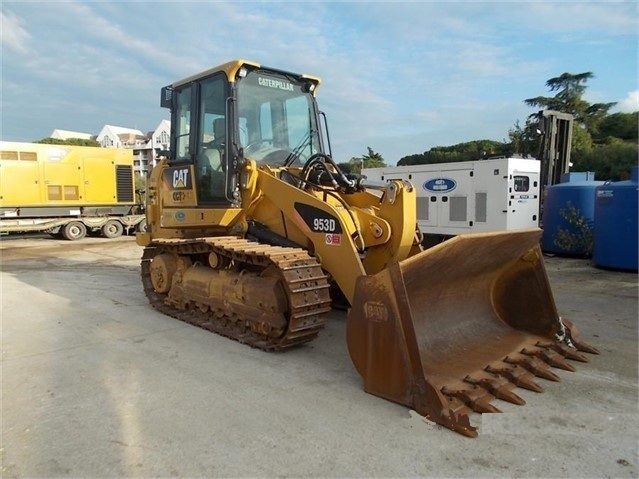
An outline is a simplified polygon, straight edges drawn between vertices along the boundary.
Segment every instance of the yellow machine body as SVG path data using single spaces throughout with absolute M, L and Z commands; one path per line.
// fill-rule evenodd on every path
M 410 407 L 439 424 L 471 437 L 478 433 L 469 420 L 470 411 L 496 412 L 491 402 L 496 398 L 520 404 L 524 401 L 510 390 L 516 386 L 541 391 L 533 376 L 556 380 L 549 367 L 573 368 L 565 359 L 586 361 L 577 350 L 595 353 L 595 349 L 579 341 L 574 325 L 559 318 L 539 249 L 539 229 L 460 236 L 424 251 L 416 224 L 416 195 L 413 185 L 406 181 L 370 182 L 364 176 L 345 173 L 326 152 L 315 96 L 320 79 L 269 68 L 238 59 L 163 88 L 162 105 L 171 109 L 172 135 L 171 154 L 151 171 L 147 191 L 147 232 L 138 234 L 137 243 L 144 247 L 141 279 L 152 306 L 167 314 L 263 350 L 280 350 L 312 340 L 324 325 L 332 304 L 342 303 L 349 308 L 346 337 L 353 364 L 363 378 L 365 391 Z
M 136 192 L 135 186 L 133 154 L 132 150 L 2 141 L 0 145 L 0 233 L 47 232 L 55 237 L 70 240 L 81 240 L 87 233 L 100 235 L 109 238 L 115 238 L 127 231 L 139 230 L 144 232 L 146 220 L 141 195 Z
M 133 160 L 132 150 L 14 142 L 2 141 L 0 145 L 0 202 L 3 207 L 42 207 L 64 205 L 111 205 L 135 203 L 134 193 Z

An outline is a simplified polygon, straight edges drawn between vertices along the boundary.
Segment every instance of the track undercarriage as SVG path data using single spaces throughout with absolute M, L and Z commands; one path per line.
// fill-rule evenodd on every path
M 325 326 L 331 306 L 328 278 L 317 261 L 304 250 L 266 245 L 235 237 L 209 237 L 194 239 L 158 239 L 144 249 L 141 266 L 142 281 L 145 293 L 153 307 L 167 315 L 263 350 L 282 350 L 313 340 Z

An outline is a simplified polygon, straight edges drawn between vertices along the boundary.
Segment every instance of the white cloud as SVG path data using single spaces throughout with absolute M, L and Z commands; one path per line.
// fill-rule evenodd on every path
M 136 36 L 127 31 L 120 25 L 107 18 L 103 17 L 88 4 L 83 4 L 76 2 L 65 2 L 57 5 L 57 9 L 71 18 L 83 18 L 82 22 L 78 23 L 76 34 L 82 37 L 85 43 L 92 41 L 107 46 L 111 49 L 119 49 L 129 52 L 128 56 L 136 55 L 149 61 L 161 62 L 166 59 L 166 52 L 151 40 L 140 35 Z
M 543 91 L 544 81 L 566 67 L 580 71 L 600 71 L 601 56 L 589 55 L 585 64 L 573 59 L 592 39 L 616 46 L 627 45 L 630 25 L 637 20 L 632 2 L 601 3 L 521 2 L 229 2 L 103 2 L 68 0 L 61 2 L 4 2 L 3 15 L 3 105 L 4 135 L 13 140 L 38 139 L 63 123 L 66 130 L 97 131 L 105 122 L 149 129 L 168 113 L 158 106 L 159 87 L 234 58 L 245 58 L 278 68 L 321 76 L 323 83 L 319 93 L 320 108 L 328 114 L 333 149 L 339 162 L 364 154 L 368 145 L 393 163 L 403 156 L 424 151 L 432 147 L 483 138 L 501 140 L 517 119 L 522 120 L 531 112 L 521 101 Z M 631 63 L 623 63 L 629 69 L 616 69 L 614 81 L 601 79 L 601 101 L 622 97 L 635 86 L 636 65 L 629 78 Z M 36 121 L 23 119 L 23 111 L 31 110 L 36 103 L 39 111 Z M 568 33 L 573 40 L 557 44 Z
M 20 18 L 10 12 L 1 11 L 0 16 L 1 26 L 0 43 L 3 50 L 7 48 L 21 54 L 25 54 L 29 52 L 29 46 L 28 46 L 30 35 L 24 27 L 23 29 L 24 21 Z
M 628 93 L 626 97 L 618 102 L 614 109 L 620 112 L 631 113 L 639 111 L 639 90 L 635 90 Z
M 558 2 L 531 2 L 524 4 L 519 4 L 516 9 L 522 14 L 535 19 L 534 23 L 542 30 L 548 31 L 563 32 L 588 36 L 594 33 L 608 35 L 612 33 L 616 35 L 623 34 L 636 34 L 637 28 L 637 7 L 635 2 Z

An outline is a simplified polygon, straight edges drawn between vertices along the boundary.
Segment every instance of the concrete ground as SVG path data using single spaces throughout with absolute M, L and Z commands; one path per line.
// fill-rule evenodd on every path
M 329 325 L 315 342 L 285 353 L 264 353 L 165 316 L 150 308 L 143 294 L 139 277 L 140 249 L 131 237 L 112 240 L 89 238 L 73 243 L 33 236 L 1 238 L 2 365 L 2 477 L 310 477 L 637 477 L 639 471 L 637 274 L 595 269 L 587 259 L 546 258 L 559 312 L 579 325 L 585 339 L 603 351 L 586 365 L 576 363 L 577 373 L 559 372 L 561 383 L 538 380 L 547 390 L 542 394 L 516 389 L 527 402 L 525 407 L 494 401 L 504 414 L 474 415 L 471 420 L 480 426 L 480 436 L 473 440 L 427 423 L 407 408 L 365 393 L 348 356 L 344 337 L 345 312 L 333 312 Z

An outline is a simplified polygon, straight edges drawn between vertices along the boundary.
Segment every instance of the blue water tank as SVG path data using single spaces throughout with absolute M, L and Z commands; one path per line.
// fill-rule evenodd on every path
M 563 175 L 561 179 L 563 182 L 546 188 L 546 194 L 543 204 L 542 224 L 543 228 L 542 241 L 542 250 L 547 253 L 572 256 L 584 256 L 589 254 L 590 244 L 585 236 L 591 235 L 594 228 L 594 217 L 595 189 L 605 183 L 601 181 L 595 181 L 593 172 L 579 172 Z
M 636 165 L 632 170 L 631 180 L 604 184 L 596 188 L 595 199 L 595 213 L 593 263 L 597 266 L 615 269 L 634 271 L 638 271 L 638 254 L 639 244 L 638 240 L 639 192 L 639 169 Z

